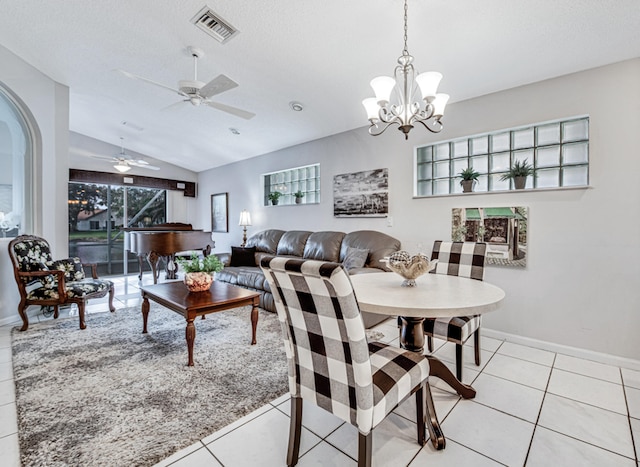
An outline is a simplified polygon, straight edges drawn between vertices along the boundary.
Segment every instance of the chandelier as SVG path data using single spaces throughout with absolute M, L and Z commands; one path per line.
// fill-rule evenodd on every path
M 407 0 L 404 0 L 404 48 L 394 72 L 394 77 L 382 76 L 374 78 L 370 83 L 377 97 L 362 100 L 370 122 L 369 133 L 374 136 L 381 135 L 390 125 L 398 125 L 398 129 L 404 133 L 407 140 L 414 123 L 419 122 L 432 133 L 439 133 L 443 127 L 441 120 L 449 95 L 436 92 L 443 75 L 437 72 L 427 72 L 416 75 L 416 71 L 413 65 L 414 57 L 409 54 L 407 46 Z M 421 93 L 422 99 L 418 98 Z

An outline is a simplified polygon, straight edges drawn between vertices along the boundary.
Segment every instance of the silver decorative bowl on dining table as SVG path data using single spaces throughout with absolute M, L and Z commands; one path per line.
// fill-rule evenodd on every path
M 430 261 L 428 257 L 421 253 L 411 256 L 407 251 L 398 251 L 388 257 L 380 260 L 387 263 L 387 267 L 405 279 L 401 285 L 404 287 L 413 287 L 417 286 L 416 279 L 420 276 L 435 268 L 438 260 Z

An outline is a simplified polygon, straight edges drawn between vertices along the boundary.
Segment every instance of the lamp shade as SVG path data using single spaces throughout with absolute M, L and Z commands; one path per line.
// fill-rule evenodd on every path
M 122 173 L 128 172 L 131 168 L 129 165 L 121 163 L 117 163 L 119 164 L 115 164 L 114 167 L 115 169 Z
M 370 83 L 376 95 L 377 102 L 383 105 L 389 102 L 391 93 L 396 84 L 395 79 L 387 76 L 382 76 L 374 78 Z
M 434 109 L 433 116 L 440 117 L 444 114 L 444 110 L 448 101 L 450 97 L 448 94 L 439 93 L 438 95 L 437 93 L 433 102 Z
M 419 74 L 415 79 L 420 89 L 423 99 L 433 99 L 436 95 L 439 84 L 442 78 L 442 74 L 438 72 L 427 72 Z
M 362 101 L 363 106 L 364 106 L 367 113 L 367 120 L 377 120 L 379 117 L 379 110 L 380 108 L 377 102 L 377 98 L 367 98 Z
M 239 222 L 238 226 L 251 226 L 251 219 L 250 212 L 246 210 L 242 210 L 240 214 Z

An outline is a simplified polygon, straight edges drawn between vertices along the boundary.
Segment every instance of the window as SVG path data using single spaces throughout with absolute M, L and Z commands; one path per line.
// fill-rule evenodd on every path
M 304 204 L 314 204 L 320 202 L 320 167 L 318 163 L 313 165 L 305 166 L 267 174 L 263 174 L 264 185 L 264 206 L 271 205 L 269 195 L 276 192 L 280 193 L 281 195 L 275 204 L 281 205 Z M 302 199 L 297 202 L 295 194 L 299 192 L 303 194 Z
M 137 257 L 124 249 L 124 236 L 121 227 L 149 227 L 166 222 L 167 199 L 166 190 L 149 188 L 70 182 L 68 186 L 69 247 L 70 256 L 80 256 L 84 261 L 97 263 L 99 275 L 119 274 L 125 272 L 124 257 L 127 257 L 127 272 L 139 272 Z
M 462 193 L 459 173 L 470 166 L 480 175 L 474 188 L 475 192 L 507 191 L 513 189 L 513 180 L 500 180 L 514 162 L 527 160 L 534 168 L 536 176 L 527 178 L 527 189 L 588 186 L 588 175 L 589 117 L 580 117 L 561 121 L 547 122 L 510 130 L 503 130 L 456 140 L 447 141 L 416 148 L 415 159 L 415 196 L 424 197 Z
M 13 237 L 21 233 L 30 231 L 32 227 L 31 184 L 30 184 L 33 155 L 33 133 L 26 117 L 17 98 L 9 91 L 0 86 L 0 236 Z

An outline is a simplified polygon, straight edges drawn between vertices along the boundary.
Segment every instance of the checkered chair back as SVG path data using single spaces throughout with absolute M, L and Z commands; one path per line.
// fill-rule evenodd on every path
M 469 278 L 483 281 L 486 247 L 486 243 L 464 242 L 457 241 L 451 242 L 446 242 L 438 240 L 434 242 L 431 260 L 438 259 L 436 266 L 431 272 L 437 274 L 444 274 Z
M 369 432 L 374 425 L 374 394 L 372 365 L 364 326 L 351 283 L 346 272 L 339 264 L 312 260 L 302 260 L 283 257 L 264 257 L 260 263 L 273 293 L 279 320 L 281 324 L 289 369 L 289 382 L 291 394 L 310 401 L 357 427 L 363 433 Z

